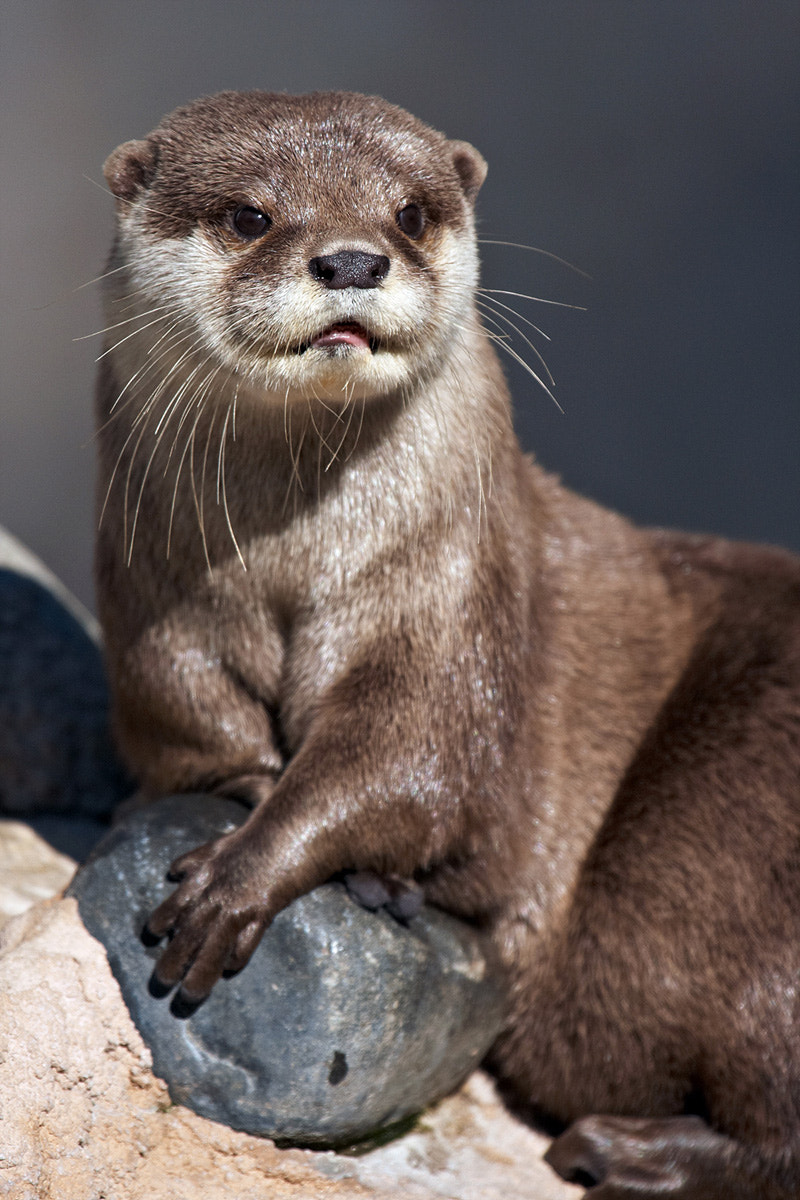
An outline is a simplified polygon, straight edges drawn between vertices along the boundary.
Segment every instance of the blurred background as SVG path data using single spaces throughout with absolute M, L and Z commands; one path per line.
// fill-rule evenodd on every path
M 558 407 L 508 358 L 518 428 L 524 444 L 571 486 L 643 522 L 686 527 L 800 547 L 800 285 L 799 154 L 800 8 L 795 0 L 567 0 L 481 3 L 470 0 L 127 0 L 5 0 L 0 21 L 2 88 L 2 386 L 0 390 L 0 522 L 30 546 L 90 607 L 93 473 L 91 397 L 98 340 L 78 340 L 101 326 L 97 285 L 82 286 L 102 272 L 114 207 L 102 184 L 101 162 L 119 142 L 146 134 L 175 105 L 224 88 L 300 91 L 341 88 L 382 94 L 449 135 L 474 142 L 491 164 L 479 204 L 480 236 L 537 246 L 581 267 L 591 281 L 531 250 L 484 244 L 484 284 L 587 308 L 586 312 L 498 295 L 551 336 L 550 343 L 532 335 L 555 377 Z M 516 350 L 535 366 L 533 353 L 517 338 Z

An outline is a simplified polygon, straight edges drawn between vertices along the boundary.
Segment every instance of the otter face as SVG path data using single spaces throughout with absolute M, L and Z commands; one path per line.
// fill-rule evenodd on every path
M 439 370 L 469 311 L 478 270 L 471 207 L 485 174 L 485 162 L 470 145 L 450 141 L 382 100 L 347 93 L 293 97 L 253 92 L 223 93 L 178 110 L 144 141 L 124 143 L 106 161 L 105 176 L 118 202 L 118 260 L 127 264 L 127 277 L 111 297 L 136 307 L 121 354 L 136 359 L 156 353 L 180 376 L 199 370 L 223 383 L 227 377 L 281 403 L 297 399 L 350 400 L 407 391 Z

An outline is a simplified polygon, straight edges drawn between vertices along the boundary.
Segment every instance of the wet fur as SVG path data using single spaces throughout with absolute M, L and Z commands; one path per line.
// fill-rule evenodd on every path
M 374 97 L 223 94 L 176 112 L 145 140 L 120 146 L 105 168 L 120 216 L 108 283 L 108 344 L 98 384 L 100 472 L 97 578 L 119 744 L 149 793 L 203 789 L 244 796 L 255 808 L 244 828 L 176 863 L 181 886 L 149 922 L 155 934 L 173 933 L 157 971 L 192 1001 L 206 994 L 222 971 L 244 965 L 267 922 L 294 898 L 344 868 L 417 879 L 429 900 L 491 929 L 508 978 L 510 1020 L 492 1062 L 512 1101 L 567 1128 L 549 1154 L 564 1177 L 595 1186 L 594 1196 L 791 1197 L 800 1185 L 800 562 L 785 552 L 641 529 L 569 492 L 519 452 L 502 371 L 474 308 L 477 265 L 471 207 L 486 168 L 478 155 Z M 333 297 L 307 276 L 308 258 L 348 246 L 388 255 L 392 269 L 381 288 Z M 346 312 L 377 330 L 383 350 L 370 356 L 285 352 Z M 245 246 L 231 231 L 229 213 L 239 203 L 259 205 L 275 217 L 268 236 Z M 394 217 L 409 199 L 423 207 L 429 222 L 420 240 L 405 238 Z

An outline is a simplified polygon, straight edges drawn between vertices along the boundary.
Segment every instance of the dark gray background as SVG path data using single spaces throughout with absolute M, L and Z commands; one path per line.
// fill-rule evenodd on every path
M 481 236 L 529 243 L 565 257 L 591 274 L 592 283 L 532 252 L 485 246 L 486 285 L 589 306 L 585 313 L 511 300 L 554 338 L 545 352 L 564 414 L 531 381 L 509 366 L 518 424 L 524 443 L 571 485 L 645 522 L 671 524 L 800 547 L 798 352 L 798 102 L 800 9 L 794 0 L 567 0 L 487 3 L 426 0 L 127 1 L 6 0 L 2 18 L 3 145 L 2 218 L 4 292 L 0 451 L 0 522 L 24 540 L 91 604 L 92 460 L 90 402 L 96 342 L 72 340 L 100 326 L 96 286 L 75 290 L 101 271 L 111 228 L 112 202 L 102 189 L 101 163 L 117 142 L 143 135 L 174 105 L 225 87 L 299 91 L 334 88 L 379 92 L 449 134 L 477 144 L 491 165 L 479 209 Z

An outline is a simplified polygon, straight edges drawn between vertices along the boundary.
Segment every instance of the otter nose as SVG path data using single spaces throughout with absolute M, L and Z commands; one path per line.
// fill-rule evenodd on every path
M 377 288 L 389 272 L 390 262 L 387 256 L 356 250 L 343 250 L 331 255 L 314 257 L 309 261 L 308 268 L 313 278 L 320 281 L 326 287 L 332 289 L 343 289 L 348 287 L 367 288 Z

